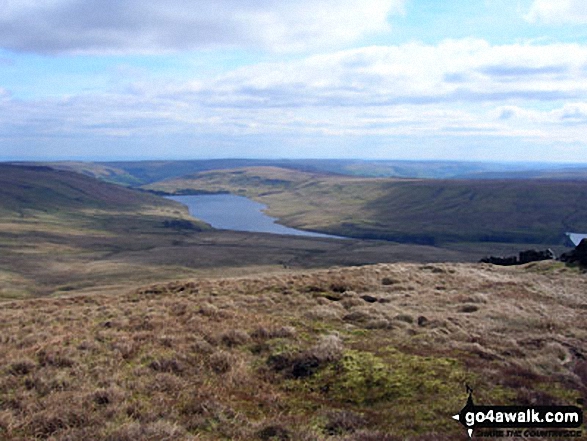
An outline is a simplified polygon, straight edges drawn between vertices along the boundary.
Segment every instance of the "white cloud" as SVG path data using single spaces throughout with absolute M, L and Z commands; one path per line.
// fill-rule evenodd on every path
M 3 100 L 9 99 L 11 95 L 9 91 L 6 89 L 2 87 L 0 87 L 0 101 Z
M 86 94 L 68 98 L 25 101 L 10 97 L 7 91 L 0 91 L 0 132 L 5 138 L 98 139 L 126 139 L 129 145 L 139 138 L 155 144 L 170 136 L 190 138 L 209 136 L 216 140 L 239 139 L 245 144 L 248 137 L 264 137 L 266 143 L 297 139 L 309 145 L 316 139 L 334 139 L 342 143 L 363 139 L 376 140 L 382 145 L 391 137 L 443 139 L 462 137 L 474 142 L 480 139 L 515 139 L 538 143 L 565 143 L 586 146 L 585 133 L 587 122 L 587 83 L 584 68 L 587 63 L 587 46 L 575 44 L 520 44 L 493 46 L 482 40 L 450 40 L 433 46 L 417 43 L 388 47 L 378 46 L 310 56 L 286 62 L 258 64 L 239 68 L 225 74 L 183 84 L 168 84 L 162 79 L 157 83 L 144 79 L 128 88 L 118 88 L 119 92 Z
M 435 46 L 414 43 L 390 47 L 370 47 L 313 56 L 289 62 L 259 64 L 238 69 L 219 77 L 162 91 L 162 96 L 194 100 L 205 106 L 213 107 L 280 108 L 307 106 L 319 106 L 328 107 L 418 105 L 440 103 L 484 103 L 527 100 L 539 102 L 578 98 L 587 94 L 584 67 L 587 63 L 587 46 L 568 44 L 492 46 L 482 40 L 449 40 Z
M 569 103 L 565 104 L 563 108 L 558 110 L 552 113 L 557 117 L 558 120 L 566 123 L 575 124 L 579 123 L 587 126 L 587 101 L 582 103 Z
M 532 23 L 540 23 L 561 25 L 562 24 L 587 24 L 587 2 L 584 0 L 534 0 L 529 11 L 525 16 L 526 20 Z
M 551 110 L 539 110 L 531 107 L 511 106 L 499 107 L 492 112 L 495 122 L 496 133 L 501 133 L 509 137 L 522 136 L 532 138 L 539 142 L 551 141 L 550 142 L 575 144 L 585 146 L 584 134 L 587 127 L 587 102 L 573 102 L 564 104 Z
M 231 0 L 170 0 L 163 2 L 152 2 L 140 0 L 51 0 L 29 1 L 2 0 L 0 4 L 2 11 L 0 18 L 0 46 L 11 50 L 44 53 L 152 53 L 223 46 L 242 47 L 257 47 L 278 51 L 303 51 L 320 47 L 331 47 L 350 42 L 363 36 L 388 30 L 388 15 L 402 12 L 405 0 Z

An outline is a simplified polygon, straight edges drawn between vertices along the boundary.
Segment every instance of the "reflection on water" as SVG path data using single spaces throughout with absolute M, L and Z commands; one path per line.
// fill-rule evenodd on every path
M 304 231 L 291 228 L 275 223 L 275 219 L 262 212 L 267 206 L 244 197 L 227 194 L 216 194 L 212 195 L 196 195 L 170 196 L 169 199 L 179 202 L 187 206 L 191 215 L 209 224 L 214 228 L 240 231 L 259 232 L 290 235 L 336 238 L 338 237 L 329 235 Z

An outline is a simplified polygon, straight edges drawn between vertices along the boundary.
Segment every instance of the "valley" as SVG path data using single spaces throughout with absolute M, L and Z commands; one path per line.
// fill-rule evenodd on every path
M 226 170 L 209 171 L 166 180 L 144 186 L 145 189 L 173 194 L 228 192 L 249 197 L 268 205 L 268 213 L 290 227 L 336 235 L 367 239 L 381 239 L 397 242 L 445 247 L 460 243 L 502 243 L 520 246 L 568 246 L 567 231 L 587 231 L 587 209 L 584 202 L 587 198 L 587 185 L 582 181 L 536 180 L 432 180 L 408 178 L 400 179 L 355 177 L 305 172 L 272 167 L 254 167 Z
M 587 273 L 581 267 L 548 260 L 509 268 L 475 262 L 488 253 L 512 254 L 527 246 L 553 246 L 558 253 L 569 249 L 556 234 L 563 224 L 582 231 L 584 185 L 579 182 L 479 181 L 371 178 L 267 167 L 207 171 L 130 188 L 68 170 L 1 164 L 0 177 L 0 438 L 10 440 L 191 440 L 446 441 L 466 436 L 461 425 L 451 418 L 467 401 L 466 385 L 471 386 L 477 403 L 499 405 L 576 404 L 587 396 L 587 333 L 585 287 Z M 338 239 L 218 230 L 190 216 L 186 207 L 160 195 L 230 192 L 264 202 L 281 223 L 313 231 L 344 233 L 352 238 Z
M 185 206 L 154 195 L 107 183 L 76 173 L 35 166 L 28 167 L 0 165 L 0 299 L 8 299 L 79 293 L 109 292 L 116 293 L 150 282 L 213 274 L 219 276 L 280 270 L 285 267 L 294 269 L 321 268 L 337 265 L 356 265 L 401 261 L 457 261 L 476 258 L 476 254 L 462 250 L 448 251 L 432 247 L 400 245 L 384 241 L 335 240 L 214 230 L 204 223 L 190 217 Z

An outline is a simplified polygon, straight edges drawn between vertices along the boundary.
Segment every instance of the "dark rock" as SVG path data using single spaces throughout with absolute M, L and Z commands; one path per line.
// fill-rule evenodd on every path
M 486 257 L 480 260 L 481 263 L 490 263 L 496 265 L 508 266 L 524 264 L 537 261 L 557 259 L 554 253 L 551 249 L 541 251 L 535 250 L 528 250 L 519 252 L 519 257 L 513 256 L 504 257 L 498 256 L 492 256 Z
M 378 299 L 379 298 L 368 295 L 364 295 L 360 297 L 364 300 L 364 301 L 369 303 L 373 303 L 377 302 Z
M 578 264 L 587 267 L 587 239 L 582 239 L 582 241 L 577 245 L 575 249 L 569 252 L 565 253 L 560 256 L 560 260 L 565 263 Z
M 428 324 L 429 320 L 424 316 L 420 316 L 417 318 L 417 322 L 418 326 L 425 326 Z
M 518 264 L 518 261 L 516 256 L 505 257 L 497 256 L 490 256 L 484 258 L 480 260 L 480 263 L 488 263 L 496 265 L 509 266 Z
M 523 264 L 536 261 L 548 260 L 552 260 L 556 258 L 555 253 L 550 249 L 542 251 L 533 250 L 529 250 L 523 251 L 519 253 L 519 264 Z

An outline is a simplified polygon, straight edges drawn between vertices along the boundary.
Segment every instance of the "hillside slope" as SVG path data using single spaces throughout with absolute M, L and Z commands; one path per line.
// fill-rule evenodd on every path
M 461 179 L 533 179 L 556 180 L 587 180 L 587 169 L 584 165 L 566 166 L 562 165 L 556 168 L 552 168 L 546 167 L 541 169 L 529 170 L 505 171 L 504 172 L 494 171 L 470 173 L 454 177 Z
M 93 209 L 133 211 L 142 206 L 178 207 L 177 204 L 143 193 L 87 177 L 81 174 L 68 171 L 58 170 L 42 166 L 17 166 L 5 164 L 0 164 L 0 210 L 22 212 L 27 210 L 44 211 Z
M 43 439 L 162 440 L 364 440 L 465 440 L 464 428 L 450 418 L 466 404 L 466 383 L 472 387 L 477 404 L 548 404 L 575 405 L 578 398 L 587 396 L 587 328 L 585 291 L 586 275 L 557 263 L 544 262 L 516 268 L 458 264 L 392 264 L 240 278 L 187 280 L 148 286 L 120 296 L 86 296 L 5 303 L 0 312 L 0 438 L 7 440 Z
M 128 189 L 69 171 L 58 171 L 45 167 L 25 167 L 0 164 L 0 295 L 0 299 L 69 291 L 84 288 L 92 288 L 132 283 L 137 280 L 152 280 L 149 275 L 166 278 L 165 272 L 136 262 L 115 260 L 116 255 L 123 252 L 154 249 L 158 246 L 167 246 L 180 235 L 174 226 L 178 225 L 193 232 L 210 228 L 188 216 L 187 209 L 180 204 L 143 192 Z M 174 276 L 190 273 L 174 271 Z
M 152 184 L 146 188 L 170 193 L 227 192 L 249 196 L 268 205 L 268 212 L 287 226 L 345 236 L 434 245 L 450 242 L 495 242 L 529 244 L 562 245 L 567 243 L 565 233 L 587 231 L 587 181 L 507 180 L 436 180 L 365 178 L 329 175 L 286 170 L 274 167 L 254 167 L 241 169 L 209 171 Z
M 36 167 L 0 166 L 0 300 L 37 296 L 106 292 L 117 294 L 147 283 L 200 275 L 221 275 L 265 272 L 291 268 L 322 268 L 334 265 L 355 265 L 401 261 L 475 261 L 484 255 L 484 250 L 448 251 L 430 247 L 399 245 L 386 242 L 368 242 L 349 240 L 336 240 L 223 231 L 214 230 L 189 216 L 186 207 L 160 197 L 110 184 L 79 174 Z

